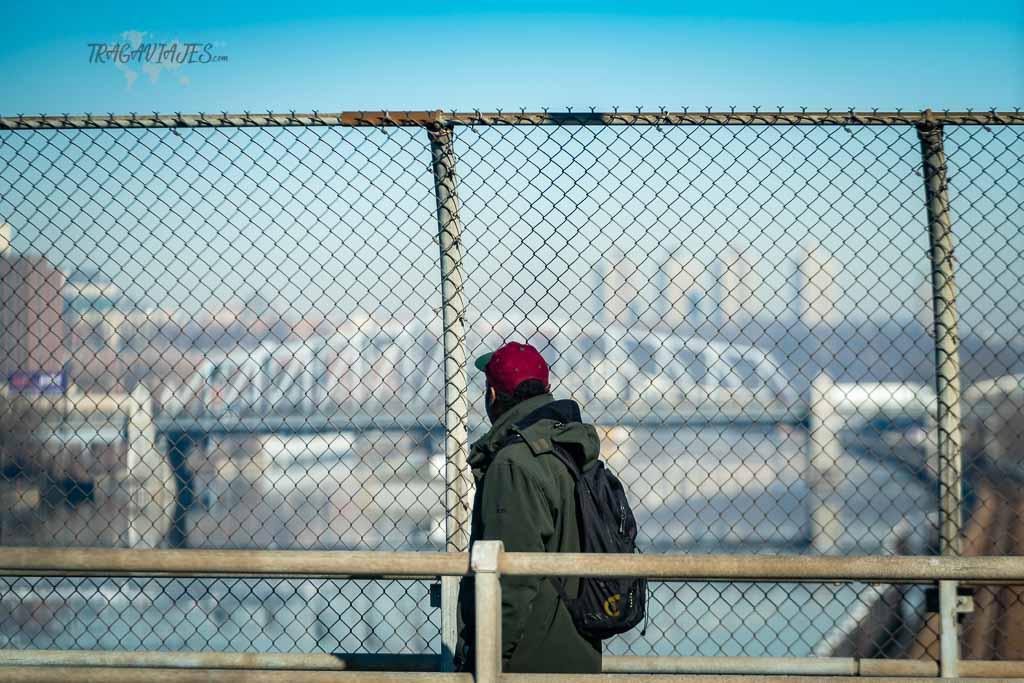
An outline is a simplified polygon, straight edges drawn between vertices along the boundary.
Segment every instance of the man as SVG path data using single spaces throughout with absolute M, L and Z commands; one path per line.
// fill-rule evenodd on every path
M 574 480 L 567 468 L 551 451 L 553 441 L 568 452 L 581 466 L 599 456 L 599 438 L 593 425 L 582 424 L 579 406 L 572 400 L 555 400 L 550 392 L 549 367 L 535 347 L 513 342 L 477 359 L 475 365 L 486 374 L 485 406 L 493 427 L 471 447 L 469 459 L 476 485 L 470 542 L 499 539 L 509 552 L 580 552 Z M 552 581 L 561 579 L 534 577 L 502 577 L 502 649 L 503 671 L 521 673 L 599 673 L 601 669 L 601 643 L 581 636 Z M 459 593 L 460 641 L 456 656 L 457 670 L 468 671 L 474 667 L 474 600 L 471 580 L 463 579 Z M 575 596 L 578 591 L 578 579 L 566 579 L 565 594 Z

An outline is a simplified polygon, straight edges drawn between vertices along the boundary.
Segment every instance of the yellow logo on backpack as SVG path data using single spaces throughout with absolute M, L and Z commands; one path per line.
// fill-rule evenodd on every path
M 613 617 L 619 616 L 621 612 L 620 610 L 619 603 L 621 599 L 621 594 L 615 594 L 606 599 L 603 604 L 604 611 L 608 616 Z

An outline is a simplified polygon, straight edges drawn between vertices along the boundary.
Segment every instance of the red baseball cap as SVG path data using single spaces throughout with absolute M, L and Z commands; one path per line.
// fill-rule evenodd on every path
M 512 342 L 504 345 L 495 351 L 478 357 L 475 362 L 477 369 L 485 372 L 488 382 L 497 392 L 510 396 L 521 383 L 528 380 L 540 380 L 549 390 L 549 367 L 539 352 L 533 347 L 527 344 Z

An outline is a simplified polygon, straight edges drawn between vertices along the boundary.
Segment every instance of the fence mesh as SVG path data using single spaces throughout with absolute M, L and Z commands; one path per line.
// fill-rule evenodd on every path
M 446 548 L 445 378 L 437 206 L 426 120 L 385 116 L 369 127 L 364 119 L 177 119 L 163 124 L 3 120 L 0 130 L 0 221 L 5 221 L 0 364 L 6 387 L 0 436 L 0 545 L 301 549 L 440 550 Z M 912 117 L 883 124 L 823 117 L 672 122 L 670 117 L 476 117 L 457 119 L 452 142 L 460 213 L 466 356 L 471 358 L 512 339 L 532 342 L 550 362 L 555 395 L 574 398 L 602 436 L 602 456 L 623 480 L 638 518 L 643 552 L 936 553 L 939 517 L 932 281 L 921 147 Z M 441 616 L 426 582 L 22 578 L 4 580 L 0 640 L 6 647 L 388 652 L 440 652 Z M 993 120 L 944 126 L 956 260 L 965 430 L 965 546 L 967 554 L 1020 554 L 1018 480 L 1024 382 L 1024 126 Z M 936 656 L 923 589 L 830 584 L 654 584 L 648 633 L 617 638 L 605 650 L 615 654 Z M 992 607 L 964 630 L 965 654 L 983 652 L 982 642 L 1008 642 L 1013 618 L 989 618 Z M 483 378 L 469 368 L 469 438 L 484 434 Z M 1018 650 L 996 647 L 985 657 L 1024 657 Z M 1016 597 L 1004 592 L 980 605 Z

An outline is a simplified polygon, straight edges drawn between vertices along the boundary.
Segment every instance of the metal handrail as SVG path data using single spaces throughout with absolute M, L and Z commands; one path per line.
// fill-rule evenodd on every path
M 5 667 L 104 667 L 122 669 L 197 669 L 206 670 L 285 671 L 436 672 L 442 663 L 438 654 L 399 654 L 365 653 L 361 654 L 174 651 L 13 650 L 0 650 L 0 678 Z M 931 660 L 836 657 L 736 656 L 638 656 L 604 655 L 602 662 L 603 673 L 652 673 L 742 675 L 916 676 L 934 677 L 939 674 L 938 662 Z M 960 663 L 961 674 L 966 677 L 1024 676 L 1024 661 L 1004 660 L 967 660 Z
M 505 553 L 499 541 L 480 541 L 470 553 L 321 551 L 64 549 L 41 548 L 0 548 L 0 575 L 216 577 L 390 578 L 405 579 L 472 575 L 475 580 L 477 669 L 473 681 L 517 680 L 501 673 L 500 575 L 533 576 L 644 576 L 660 580 L 927 583 L 960 582 L 1024 584 L 1024 557 L 889 556 L 879 557 L 670 555 L 620 555 L 564 553 Z M 108 683 L 140 677 L 158 680 L 198 680 L 199 669 L 212 680 L 237 680 L 244 671 L 245 680 L 287 680 L 288 671 L 303 670 L 315 680 L 354 677 L 369 681 L 399 680 L 397 671 L 351 671 L 351 667 L 379 669 L 390 665 L 408 669 L 400 674 L 413 681 L 430 657 L 401 656 L 293 655 L 247 653 L 129 653 L 10 650 L 0 653 L 0 680 L 101 680 Z M 933 662 L 836 658 L 748 657 L 740 658 L 668 657 L 605 657 L 605 673 L 594 680 L 643 671 L 658 674 L 789 674 L 817 675 L 821 681 L 831 676 L 899 676 L 934 677 L 940 666 Z M 1024 662 L 959 662 L 961 676 L 1024 676 Z M 445 680 L 468 681 L 466 675 L 444 674 Z
M 680 580 L 737 581 L 920 583 L 947 580 L 993 584 L 1020 582 L 1024 575 L 1024 558 L 1003 556 L 995 557 L 912 556 L 852 556 L 684 555 L 621 555 L 526 553 L 502 553 L 498 569 L 503 574 L 521 576 L 543 576 L 618 577 L 643 576 L 664 581 Z
M 164 668 L 139 668 L 100 666 L 65 666 L 57 667 L 35 666 L 0 666 L 0 683 L 131 683 L 143 681 L 150 683 L 209 683 L 214 680 L 220 683 L 294 683 L 297 679 L 305 683 L 335 683 L 342 681 L 365 683 L 473 683 L 473 676 L 467 673 L 415 672 L 406 671 L 396 672 L 303 671 L 300 679 L 295 670 L 188 669 Z
M 210 550 L 175 550 L 17 547 L 0 549 L 0 576 L 124 576 L 214 578 L 218 577 L 387 578 L 411 578 L 467 575 L 469 570 L 469 553 L 348 551 Z
M 949 580 L 989 585 L 1024 583 L 1024 557 L 884 556 L 716 555 L 630 555 L 567 553 L 501 553 L 498 570 L 503 574 L 518 576 L 644 576 L 662 581 L 739 581 L 924 583 Z M 404 579 L 471 575 L 470 553 L 438 552 L 227 550 L 174 550 L 16 547 L 0 549 L 0 576 L 127 576 L 208 578 L 225 577 L 388 578 Z

